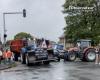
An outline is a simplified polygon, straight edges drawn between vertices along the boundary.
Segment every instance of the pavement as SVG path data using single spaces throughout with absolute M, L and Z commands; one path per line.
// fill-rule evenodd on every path
M 61 62 L 52 62 L 48 65 L 36 65 L 28 66 L 24 65 L 19 62 L 15 63 L 18 65 L 15 67 L 3 70 L 0 71 L 0 80 L 100 80 L 100 65 L 95 65 L 95 63 L 93 62 L 84 62 L 80 61 L 70 62 L 63 62 L 63 60 L 59 61 Z
M 6 63 L 5 65 L 2 61 L 0 65 L 0 70 L 3 70 L 11 68 L 17 65 L 16 64 L 13 60 L 11 63 Z

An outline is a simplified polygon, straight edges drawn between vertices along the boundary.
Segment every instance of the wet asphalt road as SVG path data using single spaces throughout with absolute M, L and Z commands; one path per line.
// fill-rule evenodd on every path
M 0 80 L 100 80 L 100 65 L 95 65 L 94 63 L 82 62 L 76 61 L 78 62 L 66 62 L 60 61 L 62 62 L 53 62 L 46 66 L 47 65 L 34 66 L 28 67 L 25 65 L 21 65 L 23 64 L 18 63 L 18 66 L 7 70 L 1 71 L 0 72 Z

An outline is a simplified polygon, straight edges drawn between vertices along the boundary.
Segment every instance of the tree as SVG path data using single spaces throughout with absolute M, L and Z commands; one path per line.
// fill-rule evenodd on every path
M 67 14 L 67 16 L 65 18 L 66 23 L 66 27 L 64 28 L 64 32 L 67 40 L 71 40 L 72 42 L 77 40 L 78 39 L 90 39 L 94 41 L 96 42 L 94 43 L 99 43 L 100 37 L 100 21 L 99 23 L 100 19 L 100 5 L 99 0 L 65 0 L 65 4 L 63 5 L 64 9 L 63 13 Z M 68 8 L 71 6 L 82 8 L 87 7 L 93 7 L 93 9 L 89 11 L 90 10 L 78 9 L 72 9 Z
M 33 39 L 33 36 L 32 38 L 31 34 L 25 32 L 21 32 L 17 34 L 14 36 L 14 39 Z

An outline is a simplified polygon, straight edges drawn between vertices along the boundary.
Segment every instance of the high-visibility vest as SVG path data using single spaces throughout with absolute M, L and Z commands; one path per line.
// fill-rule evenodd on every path
M 5 50 L 3 53 L 3 58 L 7 58 L 7 52 Z
M 11 58 L 12 56 L 12 52 L 11 51 L 7 51 L 7 58 Z

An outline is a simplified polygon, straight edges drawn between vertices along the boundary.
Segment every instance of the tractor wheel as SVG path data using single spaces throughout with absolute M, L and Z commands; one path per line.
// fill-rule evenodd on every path
M 91 62 L 95 61 L 96 57 L 96 53 L 94 49 L 89 49 L 88 52 L 87 50 L 85 54 L 87 55 L 85 55 L 86 61 Z
M 75 61 L 77 57 L 75 52 L 71 51 L 72 52 L 69 52 L 68 56 L 68 60 L 71 61 Z

